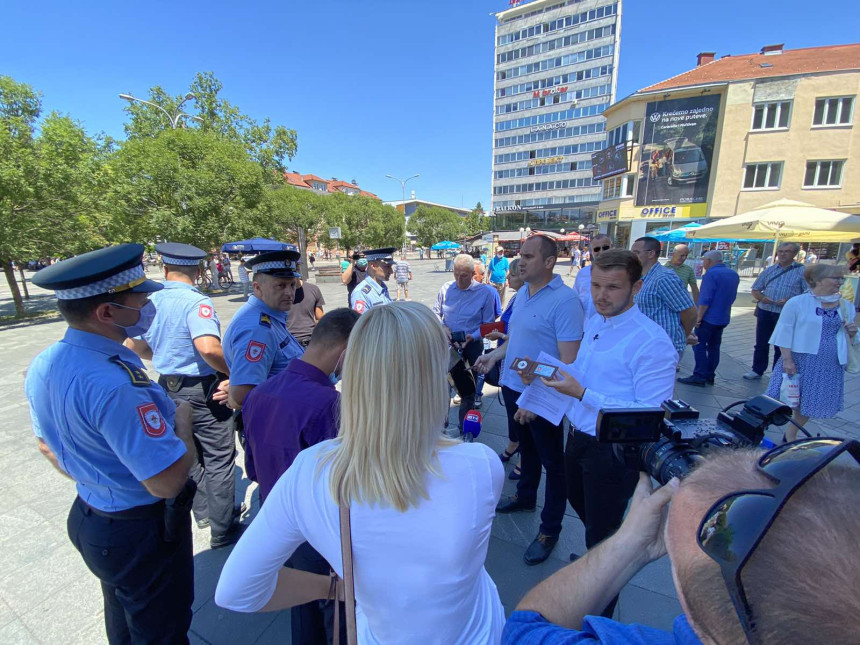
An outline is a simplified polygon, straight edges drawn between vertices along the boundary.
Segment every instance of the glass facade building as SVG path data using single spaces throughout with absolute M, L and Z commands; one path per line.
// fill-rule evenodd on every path
M 495 32 L 492 210 L 496 230 L 514 230 L 524 227 L 574 231 L 579 224 L 593 223 L 602 192 L 600 183 L 592 180 L 591 153 L 604 148 L 606 140 L 604 110 L 615 100 L 617 67 L 620 42 L 622 0 L 536 0 L 496 14 L 497 24 Z

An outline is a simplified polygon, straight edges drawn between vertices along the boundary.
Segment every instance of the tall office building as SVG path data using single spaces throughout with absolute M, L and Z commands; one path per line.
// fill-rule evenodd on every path
M 605 146 L 605 121 L 601 114 L 615 99 L 621 25 L 622 0 L 537 0 L 496 13 L 492 206 L 496 230 L 514 230 L 525 227 L 572 231 L 581 223 L 591 223 L 601 196 L 601 184 L 592 180 L 591 154 Z

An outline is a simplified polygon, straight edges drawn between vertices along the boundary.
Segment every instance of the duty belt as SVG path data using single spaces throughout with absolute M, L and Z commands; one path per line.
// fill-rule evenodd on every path
M 207 384 L 218 379 L 217 373 L 204 376 L 172 375 L 162 375 L 167 389 L 172 392 L 176 392 L 185 387 L 191 387 L 198 384 Z
M 116 511 L 103 511 L 88 504 L 78 496 L 78 500 L 82 506 L 85 514 L 93 514 L 110 519 L 119 520 L 137 520 L 148 519 L 156 517 L 163 517 L 165 505 L 164 499 L 151 504 L 138 506 L 127 509 Z

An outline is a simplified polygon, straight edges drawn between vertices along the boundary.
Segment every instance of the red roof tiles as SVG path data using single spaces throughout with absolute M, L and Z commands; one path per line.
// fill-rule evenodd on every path
M 761 53 L 724 57 L 705 64 L 654 85 L 640 89 L 637 93 L 657 91 L 714 83 L 827 72 L 853 70 L 860 70 L 860 43 L 822 47 L 788 50 L 766 55 Z

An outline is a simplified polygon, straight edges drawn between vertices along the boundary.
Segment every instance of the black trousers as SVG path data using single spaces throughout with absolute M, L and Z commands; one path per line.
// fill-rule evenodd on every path
M 464 419 L 469 410 L 474 408 L 476 393 L 475 375 L 468 374 L 468 379 L 470 382 L 468 387 L 464 388 L 457 387 L 457 391 L 461 398 L 458 414 L 459 424 L 459 428 L 462 429 Z M 463 347 L 462 354 L 464 359 L 468 366 L 473 365 L 483 352 L 483 344 L 481 340 L 474 340 Z M 454 379 L 455 387 L 459 379 Z
M 764 310 L 757 306 L 754 313 L 756 317 L 756 336 L 752 366 L 752 370 L 760 375 L 764 373 L 768 367 L 769 351 L 770 346 L 769 342 L 779 318 L 780 314 Z M 774 346 L 774 355 L 773 364 L 775 365 L 781 355 L 781 351 L 778 346 Z
M 585 546 L 590 549 L 612 534 L 620 527 L 629 501 L 638 482 L 638 473 L 627 468 L 615 454 L 611 445 L 599 443 L 595 437 L 578 431 L 570 430 L 564 454 L 564 464 L 567 488 L 567 499 L 585 526 Z M 617 600 L 616 596 L 601 615 L 611 619 Z
M 78 497 L 70 510 L 67 522 L 68 535 L 92 573 L 101 581 L 107 637 L 111 645 L 163 644 L 168 645 L 189 643 L 187 635 L 191 623 L 194 592 L 194 575 L 190 516 L 180 529 L 178 542 L 164 542 L 164 504 L 160 503 L 147 507 L 138 507 L 141 517 L 117 519 L 98 514 Z
M 563 516 L 566 508 L 563 433 L 561 424 L 555 425 L 541 417 L 537 417 L 527 425 L 519 425 L 519 442 L 521 458 L 521 477 L 517 483 L 517 497 L 528 505 L 536 503 L 538 488 L 540 483 L 542 468 L 546 470 L 547 475 L 544 504 L 541 516 L 540 533 L 550 536 L 558 536 L 561 532 Z M 502 392 L 509 424 L 517 422 L 512 419 L 518 408 L 516 402 L 520 393 L 510 388 L 502 386 Z
M 235 500 L 235 486 L 234 469 L 236 452 L 234 434 L 231 424 L 232 410 L 212 400 L 212 395 L 217 387 L 218 380 L 214 376 L 206 380 L 195 382 L 195 379 L 185 379 L 188 384 L 173 392 L 169 387 L 168 377 L 162 376 L 158 381 L 174 401 L 187 401 L 192 407 L 194 436 L 198 457 L 189 474 L 198 486 L 194 499 L 193 512 L 196 520 L 209 518 L 211 536 L 224 536 L 233 522 L 233 511 Z
M 320 600 L 291 608 L 291 644 L 296 645 L 316 645 L 326 643 L 333 644 L 334 628 L 334 613 L 336 606 L 340 612 L 340 643 L 347 643 L 345 608 L 343 603 Z M 306 542 L 300 545 L 287 562 L 287 566 L 304 571 L 325 575 L 329 574 L 331 568 L 328 562 Z

